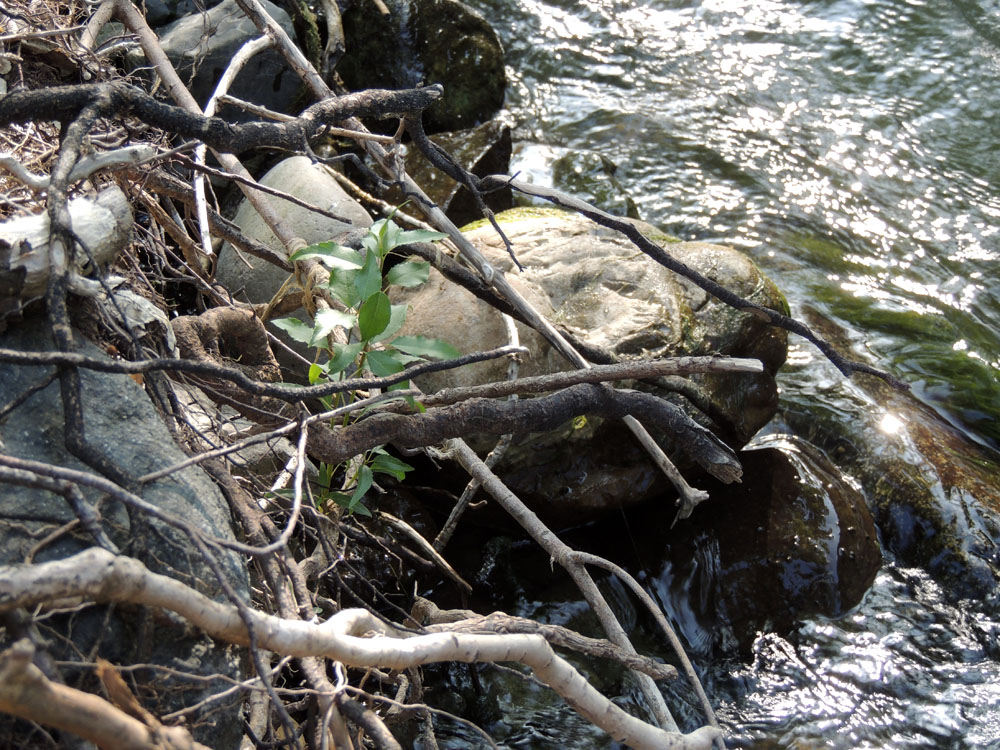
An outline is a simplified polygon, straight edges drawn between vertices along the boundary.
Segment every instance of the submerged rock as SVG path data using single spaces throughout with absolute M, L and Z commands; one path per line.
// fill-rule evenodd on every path
M 895 390 L 879 378 L 861 374 L 850 379 L 832 378 L 819 393 L 811 394 L 812 405 L 788 404 L 781 417 L 800 436 L 824 448 L 836 464 L 859 480 L 868 498 L 885 544 L 904 564 L 923 567 L 942 583 L 953 598 L 978 597 L 997 592 L 1000 566 L 1000 454 L 975 442 L 910 393 Z M 807 309 L 808 323 L 845 353 L 852 350 L 846 332 L 817 313 Z
M 350 89 L 381 88 L 400 89 L 438 83 L 444 86 L 444 97 L 423 114 L 425 127 L 431 132 L 450 131 L 472 127 L 493 117 L 503 105 L 506 82 L 503 51 L 496 33 L 481 15 L 457 0 L 386 0 L 391 13 L 384 17 L 372 2 L 355 3 L 342 17 L 347 50 L 336 68 Z
M 624 237 L 562 210 L 515 209 L 498 217 L 526 271 L 508 274 L 509 281 L 545 315 L 593 347 L 598 347 L 619 358 L 649 358 L 712 353 L 762 359 L 766 372 L 756 376 L 698 376 L 694 379 L 717 408 L 715 430 L 738 448 L 769 420 L 776 408 L 777 396 L 773 376 L 785 357 L 785 335 L 752 315 L 732 309 L 647 258 Z M 497 469 L 506 482 L 538 511 L 558 522 L 578 523 L 601 512 L 642 501 L 664 488 L 660 473 L 620 422 L 577 419 L 555 432 L 520 436 Z M 398 297 L 412 306 L 404 332 L 446 339 L 465 353 L 508 344 L 500 314 L 432 271 L 430 282 Z M 671 242 L 668 250 L 677 258 L 738 293 L 767 306 L 784 309 L 784 298 L 748 257 L 733 248 L 703 243 Z M 506 363 L 495 360 L 423 378 L 420 386 L 429 390 L 505 379 Z M 536 332 L 518 325 L 520 343 L 532 351 L 520 368 L 523 376 L 571 368 Z M 467 236 L 498 267 L 509 273 L 513 265 L 500 239 L 489 225 L 467 231 Z M 643 225 L 648 237 L 664 243 L 670 239 L 650 225 Z M 659 436 L 668 450 L 675 449 L 668 436 Z
M 64 614 L 53 613 L 44 620 L 49 633 L 48 648 L 54 659 L 102 656 L 116 664 L 156 664 L 186 673 L 219 674 L 232 681 L 244 678 L 245 649 L 213 641 L 179 620 L 145 608 L 122 605 L 81 607 Z M 80 370 L 86 440 L 91 447 L 135 478 L 179 462 L 187 457 L 175 443 L 143 389 L 128 376 L 84 370 Z M 21 564 L 29 555 L 39 562 L 65 558 L 94 545 L 94 539 L 74 528 L 46 540 L 46 536 L 76 518 L 66 500 L 45 490 L 4 484 L 0 497 L 0 564 Z M 222 602 L 226 598 L 213 572 L 185 533 L 151 518 L 139 529 L 132 522 L 143 513 L 128 513 L 119 502 L 81 485 L 86 500 L 97 507 L 108 535 L 125 553 L 140 559 L 155 572 L 169 575 Z M 8 455 L 94 473 L 65 450 L 62 405 L 59 382 L 52 382 L 8 414 L 0 424 L 0 444 Z M 213 537 L 236 542 L 227 503 L 211 479 L 199 467 L 190 467 L 143 486 L 142 499 Z M 142 705 L 158 717 L 216 695 L 218 685 L 185 680 L 160 669 L 131 671 Z M 212 747 L 236 747 L 242 734 L 241 696 L 236 694 L 187 717 L 197 740 Z M 43 320 L 27 319 L 0 337 L 0 347 L 22 351 L 46 351 L 55 349 Z M 0 364 L 0 403 L 9 404 L 45 378 L 48 369 Z M 239 597 L 249 600 L 247 567 L 236 553 L 222 552 L 217 557 L 219 568 Z M 104 353 L 92 344 L 82 342 L 78 350 L 89 357 L 104 358 Z M 69 672 L 70 684 L 81 675 Z M 15 637 L 10 629 L 3 637 Z

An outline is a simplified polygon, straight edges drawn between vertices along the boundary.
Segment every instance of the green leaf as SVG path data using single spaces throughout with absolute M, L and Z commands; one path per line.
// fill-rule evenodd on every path
M 404 480 L 406 472 L 413 470 L 412 466 L 384 452 L 379 452 L 371 463 L 371 470 L 375 473 L 380 473 L 389 474 L 399 480 Z
M 309 367 L 308 378 L 310 385 L 315 385 L 318 381 L 326 369 L 322 366 L 313 362 Z
M 397 246 L 400 244 L 399 238 L 402 233 L 401 228 L 390 219 L 386 219 L 378 231 L 378 249 L 379 255 L 383 258 Z
M 402 232 L 398 235 L 396 246 L 416 242 L 431 242 L 447 238 L 448 234 L 429 230 L 418 229 Z
M 317 258 L 328 268 L 353 269 L 362 268 L 363 260 L 358 251 L 332 242 L 323 242 L 302 249 L 291 255 L 288 260 L 295 261 Z
M 360 342 L 352 344 L 335 344 L 332 351 L 332 356 L 326 365 L 327 371 L 331 376 L 341 372 L 357 360 L 363 348 L 364 344 Z
M 318 484 L 324 489 L 329 490 L 336 470 L 336 466 L 322 461 L 320 464 L 318 475 Z
M 386 279 L 389 284 L 393 284 L 405 287 L 412 287 L 420 285 L 428 280 L 430 264 L 425 261 L 406 261 L 391 268 L 386 275 Z
M 389 299 L 385 293 L 378 291 L 367 298 L 361 306 L 358 316 L 358 322 L 362 340 L 367 341 L 383 332 L 389 324 L 391 319 L 391 307 Z
M 272 322 L 275 327 L 285 332 L 288 336 L 294 340 L 304 344 L 310 344 L 313 334 L 313 327 L 294 317 L 289 317 L 273 320 Z
M 325 288 L 337 299 L 348 308 L 353 308 L 364 299 L 359 295 L 357 287 L 357 278 L 362 272 L 358 270 L 352 270 L 334 269 L 330 271 L 329 281 Z
M 420 336 L 405 336 L 392 340 L 392 346 L 406 353 L 421 357 L 429 357 L 441 359 L 448 359 L 460 357 L 461 353 L 451 344 L 437 339 Z
M 325 309 L 317 312 L 314 326 L 312 339 L 309 343 L 310 346 L 319 346 L 324 340 L 328 334 L 332 332 L 335 328 L 340 327 L 350 330 L 354 325 L 356 321 L 355 316 L 333 309 Z
M 366 356 L 366 364 L 373 374 L 379 377 L 383 377 L 397 373 L 404 369 L 404 365 L 398 359 L 395 352 L 377 351 L 369 351 Z
M 360 502 L 361 500 L 371 487 L 373 482 L 373 473 L 371 468 L 367 465 L 363 464 L 359 469 L 357 477 L 357 485 L 350 499 L 348 508 L 353 510 L 353 506 Z
M 359 501 L 355 505 L 347 507 L 349 511 L 367 517 L 372 517 L 372 513 L 364 504 Z
M 390 305 L 390 321 L 384 330 L 379 334 L 371 339 L 371 343 L 377 343 L 386 339 L 398 332 L 405 322 L 407 311 L 407 305 Z
M 362 269 L 357 272 L 354 282 L 358 297 L 362 301 L 366 300 L 371 296 L 381 290 L 382 283 L 381 268 L 379 258 L 377 254 L 373 252 L 369 252 L 365 259 L 365 263 Z

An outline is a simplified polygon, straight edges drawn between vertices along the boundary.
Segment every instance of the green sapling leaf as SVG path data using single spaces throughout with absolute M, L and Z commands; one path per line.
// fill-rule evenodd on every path
M 320 377 L 324 372 L 324 367 L 315 363 L 311 363 L 309 369 L 308 374 L 308 378 L 310 385 L 315 385 L 318 381 Z
M 358 315 L 358 324 L 362 340 L 367 341 L 383 332 L 391 321 L 391 307 L 388 296 L 384 292 L 378 291 L 370 296 L 363 302 Z
M 357 272 L 354 281 L 358 297 L 362 301 L 366 300 L 371 296 L 381 290 L 382 282 L 381 267 L 379 258 L 376 253 L 369 252 L 365 259 L 365 263 L 361 270 Z
M 422 284 L 428 280 L 430 266 L 429 262 L 423 261 L 405 261 L 391 268 L 386 275 L 387 282 L 391 285 L 398 285 L 404 287 L 413 287 Z
M 383 451 L 379 451 L 370 465 L 373 472 L 389 474 L 399 480 L 404 480 L 406 472 L 413 470 L 412 466 L 388 454 Z
M 403 363 L 399 360 L 396 352 L 388 351 L 368 351 L 365 360 L 368 368 L 374 374 L 379 377 L 383 377 L 400 372 L 404 369 Z
M 390 219 L 384 221 L 378 232 L 378 251 L 381 258 L 383 258 L 400 243 L 398 238 L 402 233 L 401 228 Z
M 448 234 L 429 230 L 418 229 L 401 232 L 398 236 L 396 246 L 416 242 L 431 242 L 447 238 Z
M 363 260 L 360 254 L 354 249 L 342 246 L 333 242 L 323 242 L 302 249 L 289 256 L 289 260 L 296 261 L 317 258 L 328 268 L 353 269 L 362 268 Z
M 304 344 L 311 345 L 314 327 L 294 317 L 287 317 L 273 320 L 272 322 L 275 327 L 283 331 L 294 340 Z
M 460 357 L 461 353 L 452 345 L 438 339 L 420 336 L 405 336 L 396 338 L 391 342 L 392 346 L 405 353 L 420 357 L 430 357 L 440 359 L 450 359 Z
M 324 340 L 335 328 L 340 327 L 350 330 L 357 321 L 355 316 L 335 309 L 325 309 L 317 312 L 314 325 L 313 336 L 308 345 L 314 347 L 320 346 Z
M 358 292 L 356 279 L 361 274 L 360 270 L 335 269 L 331 270 L 328 283 L 325 288 L 338 300 L 348 308 L 355 308 L 363 299 Z
M 390 321 L 384 330 L 379 334 L 371 339 L 371 343 L 376 343 L 386 339 L 398 332 L 405 322 L 407 311 L 407 305 L 390 305 Z
M 339 373 L 355 362 L 363 349 L 364 344 L 361 342 L 351 344 L 334 344 L 330 360 L 326 363 L 327 372 L 331 375 Z

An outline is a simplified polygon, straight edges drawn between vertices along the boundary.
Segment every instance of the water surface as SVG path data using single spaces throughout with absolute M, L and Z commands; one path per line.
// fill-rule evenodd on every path
M 684 238 L 727 242 L 747 250 L 786 293 L 794 312 L 807 304 L 848 330 L 853 344 L 911 383 L 917 395 L 975 440 L 1000 448 L 1000 2 L 706 0 L 702 2 L 594 0 L 470 0 L 495 25 L 508 53 L 508 107 L 518 124 L 514 170 L 624 214 L 628 203 L 607 178 L 611 171 L 643 217 Z M 698 611 L 699 578 L 705 579 L 710 550 L 688 570 L 647 570 L 647 584 L 663 600 L 698 661 L 733 748 L 1000 748 L 1000 678 L 997 601 L 955 602 L 923 572 L 888 560 L 861 605 L 839 620 L 809 620 L 789 634 L 761 633 L 748 660 L 726 657 L 709 613 Z M 509 747 L 589 747 L 612 746 L 557 708 L 538 708 L 532 719 L 493 728 Z M 785 401 L 799 405 L 822 393 L 816 413 L 837 414 L 835 374 L 808 343 L 793 340 L 782 386 Z M 582 607 L 567 590 L 550 597 L 525 595 L 509 608 L 522 615 L 575 624 Z M 691 729 L 701 721 L 680 691 L 673 697 L 680 721 Z M 619 598 L 626 622 L 637 618 L 625 595 Z M 629 704 L 635 695 L 621 684 L 619 700 Z

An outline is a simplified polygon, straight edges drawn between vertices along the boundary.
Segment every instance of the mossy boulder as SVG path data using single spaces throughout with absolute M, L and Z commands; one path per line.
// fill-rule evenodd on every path
M 540 312 L 588 345 L 620 359 L 712 354 L 759 358 L 766 372 L 750 376 L 696 376 L 694 380 L 714 406 L 712 421 L 702 414 L 697 417 L 729 443 L 739 448 L 770 419 L 778 405 L 774 374 L 785 358 L 785 336 L 750 314 L 732 310 L 648 258 L 624 237 L 576 215 L 554 210 L 533 208 L 508 211 L 497 217 L 526 271 L 517 274 L 500 238 L 489 224 L 468 229 L 466 235 Z M 574 420 L 555 432 L 520 436 L 497 469 L 507 483 L 553 521 L 577 522 L 614 508 L 647 498 L 666 488 L 661 475 L 621 423 L 589 418 Z M 509 343 L 500 314 L 434 272 L 428 284 L 397 296 L 412 307 L 404 332 L 444 338 L 467 353 Z M 640 224 L 647 236 L 665 244 L 677 258 L 737 292 L 771 308 L 786 309 L 783 296 L 746 255 L 732 248 L 704 243 L 675 242 L 651 225 Z M 518 325 L 520 343 L 532 351 L 521 364 L 522 376 L 572 369 L 534 330 Z M 505 379 L 506 363 L 493 361 L 423 378 L 420 385 L 427 390 Z M 682 466 L 691 465 L 669 435 L 658 436 Z
M 790 404 L 783 410 L 782 419 L 801 436 L 825 449 L 834 462 L 859 480 L 867 496 L 885 544 L 904 564 L 923 567 L 942 583 L 951 598 L 981 597 L 997 593 L 1000 581 L 1000 454 L 974 441 L 909 392 L 895 390 L 881 379 L 861 374 L 847 380 L 832 377 L 821 392 L 811 394 L 812 402 L 827 404 L 822 409 Z M 852 353 L 848 333 L 814 310 L 805 311 L 809 324 L 844 352 Z

